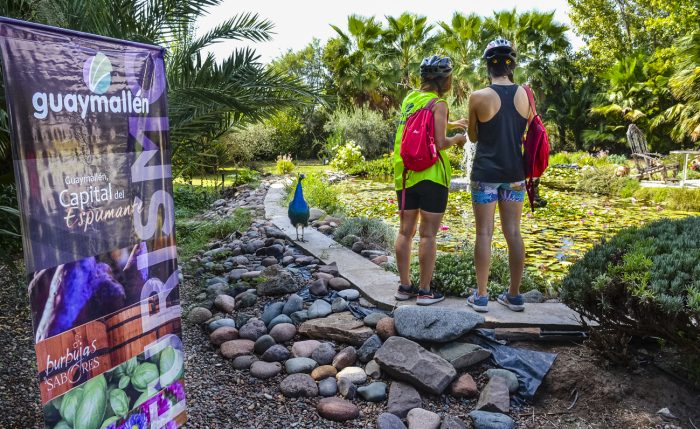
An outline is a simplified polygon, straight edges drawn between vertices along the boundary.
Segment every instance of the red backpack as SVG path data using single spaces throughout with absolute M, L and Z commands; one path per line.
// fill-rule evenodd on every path
M 401 209 L 401 215 L 403 215 L 405 204 L 405 197 L 406 179 L 408 171 L 423 171 L 433 166 L 438 161 L 439 156 L 434 137 L 435 133 L 433 107 L 438 99 L 434 98 L 423 107 L 419 109 L 407 118 L 401 139 L 400 154 L 404 164 L 403 179 L 403 185 Z
M 534 96 L 531 89 L 526 85 L 522 85 L 528 96 L 530 108 L 534 115 L 532 119 L 528 124 L 527 131 L 523 141 L 526 179 L 526 187 L 531 208 L 534 212 L 534 187 L 533 182 L 535 178 L 540 178 L 548 166 L 550 149 L 547 132 L 539 116 L 536 111 Z

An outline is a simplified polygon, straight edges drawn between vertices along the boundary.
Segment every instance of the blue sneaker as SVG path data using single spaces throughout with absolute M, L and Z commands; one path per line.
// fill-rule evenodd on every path
M 521 294 L 513 296 L 509 295 L 506 291 L 497 297 L 497 301 L 508 308 L 513 311 L 520 312 L 524 310 L 524 300 Z
M 468 305 L 478 312 L 488 312 L 488 305 L 489 299 L 488 295 L 484 295 L 480 296 L 478 295 L 478 291 L 475 290 L 471 296 L 467 297 L 467 305 Z

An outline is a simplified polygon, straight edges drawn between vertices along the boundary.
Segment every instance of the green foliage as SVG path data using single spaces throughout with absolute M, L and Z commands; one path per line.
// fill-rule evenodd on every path
M 335 149 L 336 154 L 330 164 L 334 168 L 338 170 L 344 171 L 357 164 L 365 161 L 362 151 L 359 145 L 356 144 L 352 141 L 349 142 Z
M 343 211 L 343 207 L 339 199 L 337 187 L 328 183 L 323 180 L 321 175 L 313 173 L 306 176 L 302 183 L 304 197 L 310 207 L 319 208 L 330 214 L 341 214 Z M 285 205 L 292 201 L 297 181 L 291 181 L 286 187 L 287 198 L 285 200 Z
M 388 177 L 393 176 L 394 172 L 393 159 L 393 151 L 392 153 L 383 155 L 381 158 L 369 161 L 362 161 L 349 166 L 344 171 L 350 175 L 368 178 L 380 178 L 382 179 Z
M 218 193 L 211 188 L 201 186 L 197 186 L 175 183 L 173 189 L 173 197 L 175 208 L 176 218 L 187 218 L 192 216 L 209 208 L 212 203 L 218 198 Z
M 696 189 L 682 188 L 645 188 L 640 187 L 634 191 L 634 197 L 640 200 L 647 200 L 658 204 L 662 204 L 671 209 L 676 210 L 681 210 L 695 212 L 700 212 L 700 190 Z
M 237 209 L 230 217 L 214 221 L 210 220 L 205 221 L 195 220 L 177 220 L 176 227 L 178 246 L 178 253 L 181 258 L 187 259 L 205 247 L 210 241 L 224 239 L 234 232 L 248 229 L 252 221 L 252 215 L 248 210 L 242 209 Z
M 700 312 L 700 253 L 697 244 L 697 238 L 700 234 L 700 217 L 690 217 L 682 220 L 663 220 L 640 227 L 624 229 L 608 241 L 603 241 L 585 254 L 583 258 L 573 265 L 564 281 L 561 296 L 565 303 L 590 320 L 597 322 L 599 326 L 592 328 L 601 339 L 620 338 L 627 336 L 644 336 L 659 337 L 700 357 L 700 333 L 697 328 Z M 604 340 L 599 344 L 610 344 L 610 340 Z
M 281 175 L 288 174 L 294 171 L 295 166 L 292 160 L 291 154 L 287 154 L 289 155 L 284 155 L 278 156 L 276 163 L 276 172 Z
M 345 238 L 352 235 L 361 238 L 364 242 L 378 245 L 387 250 L 393 248 L 396 237 L 396 232 L 394 228 L 378 219 L 372 219 L 364 217 L 356 217 L 344 220 L 336 229 L 334 233 L 335 240 L 339 242 L 343 242 Z M 346 243 L 351 245 L 353 243 Z
M 623 188 L 627 194 L 636 186 L 638 186 L 638 180 L 627 177 L 619 177 L 615 175 L 616 166 L 612 165 L 605 165 L 598 167 L 587 167 L 582 170 L 575 188 L 581 192 L 593 193 L 614 196 L 620 195 Z
M 438 253 L 433 278 L 431 284 L 432 288 L 451 295 L 464 297 L 469 294 L 469 289 L 476 288 L 476 273 L 474 259 L 474 249 L 472 244 L 468 244 L 461 250 L 449 253 Z M 494 250 L 492 256 L 491 271 L 488 286 L 488 293 L 493 299 L 509 287 L 509 270 L 507 253 L 501 250 Z M 525 271 L 520 291 L 524 292 L 534 289 L 546 292 L 546 284 L 542 279 L 534 277 Z M 411 271 L 413 284 L 419 284 L 419 268 L 417 264 L 412 264 Z
M 235 186 L 234 187 L 250 183 L 256 182 L 260 179 L 260 174 L 258 171 L 245 167 L 241 168 L 235 168 L 233 173 L 228 176 L 233 179 L 231 186 Z
M 352 141 L 359 145 L 365 155 L 370 158 L 376 157 L 386 153 L 393 148 L 393 136 L 396 129 L 391 122 L 384 120 L 382 114 L 364 107 L 360 107 L 350 110 L 345 110 L 339 109 L 334 112 L 324 127 L 325 131 L 331 134 L 337 135 L 341 137 L 343 142 Z

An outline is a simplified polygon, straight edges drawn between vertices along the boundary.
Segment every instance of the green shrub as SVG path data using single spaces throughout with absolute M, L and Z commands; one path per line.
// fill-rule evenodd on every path
M 191 217 L 208 209 L 213 202 L 218 198 L 218 193 L 212 188 L 201 186 L 196 186 L 185 184 L 174 184 L 173 191 L 173 197 L 176 217 L 181 218 Z
M 361 147 L 351 140 L 348 143 L 335 149 L 336 154 L 330 164 L 335 169 L 344 171 L 357 164 L 366 161 L 362 153 Z
M 618 155 L 615 154 L 607 156 L 607 161 L 610 163 L 620 165 L 625 165 L 628 163 L 628 159 L 623 155 Z
M 281 155 L 277 157 L 276 166 L 276 172 L 281 175 L 288 174 L 294 170 L 295 166 L 292 160 L 291 154 L 286 155 Z
M 624 188 L 626 192 L 638 185 L 638 180 L 627 177 L 617 177 L 615 174 L 616 167 L 611 164 L 598 167 L 586 167 L 582 169 L 576 186 L 577 191 L 591 193 L 614 196 L 618 196 Z
M 321 175 L 317 174 L 307 174 L 302 182 L 302 185 L 304 197 L 310 207 L 319 208 L 330 214 L 343 214 L 342 205 L 338 196 L 339 194 L 337 187 L 328 183 L 323 180 Z M 284 204 L 288 204 L 292 199 L 298 181 L 294 180 L 286 186 L 286 191 L 287 197 Z
M 221 137 L 220 140 L 225 144 L 228 151 L 226 161 L 236 164 L 243 164 L 255 159 L 272 159 L 279 153 L 275 147 L 276 135 L 276 129 L 267 123 L 254 123 L 233 131 Z
M 228 176 L 232 179 L 232 185 L 234 187 L 250 183 L 256 182 L 260 179 L 260 174 L 258 171 L 245 167 L 240 168 L 236 168 L 233 173 Z
M 436 266 L 430 287 L 447 294 L 464 297 L 468 295 L 470 288 L 476 288 L 476 274 L 474 260 L 474 249 L 470 243 L 461 250 L 450 253 L 439 253 L 436 259 Z M 491 271 L 487 289 L 490 296 L 493 300 L 499 294 L 508 289 L 510 278 L 507 253 L 501 250 L 493 249 Z M 534 289 L 546 292 L 546 285 L 543 279 L 534 277 L 525 271 L 521 285 L 521 291 L 525 292 Z M 413 284 L 419 284 L 419 266 L 414 263 L 411 268 Z
M 675 210 L 691 211 L 700 212 L 700 189 L 659 187 L 661 188 L 640 188 L 634 191 L 634 197 L 641 200 L 647 200 L 659 204 L 664 204 L 667 208 Z
M 563 301 L 587 319 L 600 325 L 592 327 L 598 345 L 610 356 L 616 353 L 609 349 L 612 344 L 618 344 L 631 336 L 643 336 L 658 337 L 700 357 L 700 332 L 698 325 L 700 318 L 700 249 L 697 244 L 700 233 L 700 217 L 691 217 L 680 220 L 662 220 L 639 227 L 624 229 L 611 239 L 597 244 L 572 266 L 562 284 L 561 297 Z
M 217 221 L 205 220 L 207 221 L 181 221 L 176 224 L 178 251 L 180 257 L 187 259 L 206 246 L 211 241 L 224 239 L 234 232 L 247 230 L 252 222 L 252 215 L 248 210 L 242 209 L 237 209 L 230 217 L 224 218 Z
M 351 165 L 346 169 L 344 171 L 349 174 L 355 176 L 371 178 L 383 178 L 389 176 L 393 176 L 394 172 L 393 159 L 393 153 L 386 154 L 380 158 L 369 161 L 364 161 Z
M 396 236 L 396 231 L 390 226 L 380 220 L 363 217 L 345 219 L 336 229 L 334 233 L 334 237 L 336 241 L 343 242 L 346 237 L 352 235 L 359 237 L 365 242 L 377 244 L 383 248 L 388 250 L 393 248 Z
M 363 152 L 367 157 L 372 158 L 379 156 L 393 148 L 394 136 L 396 129 L 391 121 L 385 120 L 379 112 L 363 107 L 348 111 L 344 110 L 337 110 L 332 114 L 330 120 L 324 125 L 324 130 L 329 133 L 341 136 L 344 142 L 350 141 L 354 141 L 361 147 Z

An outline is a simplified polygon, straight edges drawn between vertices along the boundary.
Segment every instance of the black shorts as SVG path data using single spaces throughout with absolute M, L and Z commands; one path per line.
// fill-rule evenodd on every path
M 406 188 L 405 193 L 406 197 L 405 210 L 414 210 L 419 209 L 431 213 L 445 213 L 448 201 L 449 188 L 428 180 L 423 180 L 413 186 Z M 399 210 L 401 209 L 402 203 L 403 190 L 397 191 L 397 198 Z

